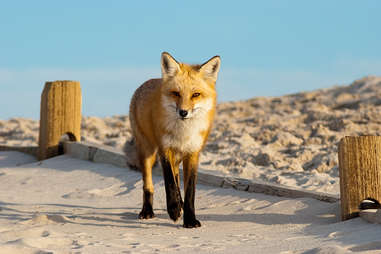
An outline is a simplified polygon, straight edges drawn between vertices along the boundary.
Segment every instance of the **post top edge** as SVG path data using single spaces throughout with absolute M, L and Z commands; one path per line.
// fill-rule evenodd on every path
M 45 83 L 46 85 L 55 84 L 63 84 L 67 83 L 65 84 L 73 83 L 77 84 L 77 83 L 79 84 L 80 82 L 79 81 L 71 80 L 56 80 L 54 81 L 46 81 Z

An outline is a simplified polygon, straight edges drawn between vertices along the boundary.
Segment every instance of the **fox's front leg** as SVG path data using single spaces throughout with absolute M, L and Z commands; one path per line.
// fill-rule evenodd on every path
M 175 160 L 172 155 L 168 154 L 161 156 L 161 163 L 163 171 L 165 185 L 166 195 L 167 207 L 167 211 L 169 215 L 172 220 L 177 221 L 181 215 L 182 207 L 182 201 L 179 188 L 178 181 L 178 177 L 175 173 L 177 167 L 177 173 L 178 171 L 178 164 Z
M 184 201 L 184 214 L 183 218 L 184 222 L 183 226 L 187 228 L 191 228 L 200 227 L 201 223 L 196 219 L 195 212 L 195 205 L 194 207 L 195 199 L 195 191 L 197 179 L 197 172 L 199 155 L 198 153 L 194 153 L 185 157 L 183 162 L 184 184 L 184 190 L 185 194 Z

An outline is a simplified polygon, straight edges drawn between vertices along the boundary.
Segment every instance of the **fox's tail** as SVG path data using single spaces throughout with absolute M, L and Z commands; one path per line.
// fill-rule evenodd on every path
M 141 171 L 138 159 L 136 147 L 136 142 L 134 137 L 130 138 L 132 139 L 126 141 L 123 147 L 123 152 L 125 153 L 127 162 L 127 166 L 138 171 Z M 153 166 L 154 167 L 158 166 L 158 160 L 156 157 L 156 160 Z
M 123 147 L 123 152 L 125 153 L 127 162 L 127 166 L 133 169 L 138 170 L 139 170 L 139 165 L 135 143 L 135 139 L 133 136 L 131 139 L 126 141 Z

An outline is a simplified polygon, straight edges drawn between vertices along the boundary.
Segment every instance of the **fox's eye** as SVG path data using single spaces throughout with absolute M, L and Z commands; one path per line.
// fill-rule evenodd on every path
M 178 97 L 180 97 L 180 93 L 176 91 L 173 91 L 171 92 L 173 96 Z
M 200 93 L 194 93 L 192 96 L 192 98 L 195 98 L 200 96 Z

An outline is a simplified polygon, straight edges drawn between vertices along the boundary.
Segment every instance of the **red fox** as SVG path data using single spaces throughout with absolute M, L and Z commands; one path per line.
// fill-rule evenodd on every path
M 149 80 L 142 84 L 135 92 L 131 101 L 129 114 L 133 135 L 135 140 L 138 162 L 143 178 L 143 206 L 139 215 L 140 219 L 154 218 L 153 205 L 153 197 L 154 189 L 152 179 L 152 167 L 158 154 L 162 166 L 166 192 L 167 212 L 172 220 L 177 221 L 183 211 L 183 226 L 187 228 L 201 227 L 200 222 L 196 219 L 194 203 L 199 155 L 205 144 L 210 131 L 215 112 L 216 102 L 216 94 L 215 85 L 220 66 L 220 57 L 216 56 L 201 65 L 190 65 L 177 62 L 168 52 L 163 52 L 161 56 L 161 64 L 162 78 Z M 182 199 L 180 189 L 179 165 L 182 161 L 183 165 L 184 187 L 184 203 Z

